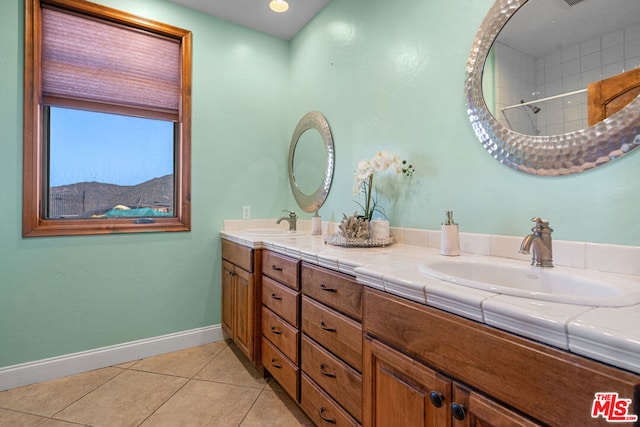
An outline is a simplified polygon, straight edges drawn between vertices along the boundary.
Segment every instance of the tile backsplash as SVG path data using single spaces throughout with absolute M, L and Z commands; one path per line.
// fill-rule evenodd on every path
M 527 55 L 507 45 L 498 42 L 495 44 L 496 54 L 495 72 L 496 76 L 496 113 L 506 107 L 516 105 L 522 101 L 530 101 L 563 94 L 571 94 L 565 97 L 539 102 L 533 104 L 541 109 L 533 115 L 528 108 L 509 109 L 495 116 L 504 124 L 522 133 L 533 135 L 553 135 L 580 130 L 588 127 L 587 93 L 572 93 L 578 90 L 586 89 L 588 84 L 640 67 L 640 24 L 636 24 L 624 29 L 574 45 L 564 47 L 536 58 Z
M 553 257 L 555 265 L 633 275 L 640 275 L 640 246 L 631 246 L 569 241 L 553 240 Z M 523 237 L 468 233 L 460 232 L 461 253 L 487 255 L 527 261 L 531 259 L 530 255 L 520 254 L 519 249 Z M 391 234 L 395 237 L 396 243 L 429 248 L 440 249 L 440 231 L 410 228 L 391 227 Z M 223 231 L 240 231 L 253 228 L 285 228 L 289 225 L 284 222 L 277 226 L 274 219 L 257 219 L 253 220 L 224 220 Z M 328 222 L 323 222 L 323 235 L 331 234 L 337 232 L 338 223 Z M 300 219 L 298 223 L 298 230 L 311 231 L 311 221 Z

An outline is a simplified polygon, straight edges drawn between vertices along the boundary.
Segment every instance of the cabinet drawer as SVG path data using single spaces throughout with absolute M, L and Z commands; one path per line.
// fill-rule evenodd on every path
M 302 301 L 302 315 L 301 330 L 309 336 L 360 372 L 362 371 L 362 328 L 361 324 L 343 315 L 338 313 L 304 295 Z
M 340 273 L 332 272 L 323 268 L 304 263 L 302 264 L 301 285 L 303 293 L 345 314 L 359 320 L 362 320 L 362 304 L 363 286 L 359 284 L 351 277 Z
M 253 272 L 254 249 L 223 239 L 222 240 L 222 258 L 230 262 L 251 273 Z
M 299 290 L 299 275 L 300 261 L 269 251 L 264 251 L 262 259 L 262 273 L 294 289 Z
M 262 339 L 262 363 L 264 368 L 267 369 L 280 385 L 294 400 L 299 401 L 298 395 L 299 385 L 299 368 L 290 361 L 281 353 L 267 340 Z
M 302 341 L 302 369 L 307 375 L 355 418 L 358 420 L 362 419 L 362 375 L 305 336 L 303 336 Z
M 298 304 L 299 294 L 288 288 L 265 276 L 262 276 L 262 303 L 286 321 L 296 328 L 299 326 L 298 321 Z
M 299 331 L 291 326 L 286 322 L 270 310 L 263 306 L 262 309 L 262 334 L 282 352 L 286 356 L 295 364 L 298 364 L 298 353 Z
M 360 424 L 354 419 L 318 387 L 314 384 L 312 380 L 303 373 L 301 376 L 301 406 L 305 412 L 317 426 L 359 426 Z

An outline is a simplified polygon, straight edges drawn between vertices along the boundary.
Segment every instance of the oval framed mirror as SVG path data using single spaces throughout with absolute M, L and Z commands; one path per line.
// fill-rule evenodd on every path
M 306 212 L 317 212 L 327 198 L 332 182 L 334 166 L 334 144 L 329 124 L 321 113 L 313 111 L 304 115 L 297 125 L 293 133 L 290 145 L 288 159 L 288 170 L 291 189 L 297 204 Z
M 525 14 L 527 2 L 540 4 L 543 0 L 496 0 L 480 27 L 473 44 L 466 68 L 465 99 L 468 117 L 480 142 L 490 155 L 503 164 L 518 171 L 536 175 L 557 176 L 581 172 L 605 164 L 630 152 L 640 145 L 640 97 L 636 96 L 624 107 L 603 120 L 576 130 L 563 132 L 551 131 L 549 135 L 539 135 L 514 130 L 503 121 L 498 119 L 506 109 L 517 108 L 530 117 L 539 113 L 541 108 L 536 102 L 536 93 L 529 93 L 530 99 L 517 97 L 516 105 L 506 106 L 498 114 L 494 97 L 499 84 L 491 78 L 483 81 L 483 76 L 487 69 L 492 68 L 495 53 L 492 49 L 501 32 L 508 33 L 513 27 L 507 30 L 506 25 L 519 27 L 516 18 L 537 19 Z M 545 0 L 563 4 L 565 9 L 570 8 L 569 3 L 580 3 L 581 0 Z M 589 0 L 575 6 L 576 10 L 591 3 L 602 2 L 606 4 L 608 0 Z M 534 43 L 535 33 L 528 36 L 529 43 Z M 599 15 L 598 20 L 605 22 L 612 21 Z M 561 47 L 563 40 L 556 40 L 556 45 Z M 575 95 L 568 92 L 557 96 Z M 582 22 L 583 26 L 587 27 L 593 24 Z M 586 88 L 581 88 L 578 92 L 587 92 Z M 555 25 L 568 26 L 561 22 Z

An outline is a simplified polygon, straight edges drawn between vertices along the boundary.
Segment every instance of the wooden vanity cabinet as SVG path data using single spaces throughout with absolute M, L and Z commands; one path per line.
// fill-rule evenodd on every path
M 262 322 L 261 326 L 262 340 L 262 365 L 294 400 L 299 401 L 300 385 L 299 365 L 300 361 L 300 261 L 292 258 L 269 251 L 264 251 L 262 259 L 262 290 L 261 294 L 262 308 Z
M 269 251 L 250 248 L 222 239 L 222 327 L 246 356 L 258 367 L 263 366 L 298 403 L 317 426 L 442 426 L 449 427 L 607 425 L 606 419 L 590 417 L 596 392 L 617 392 L 621 398 L 634 400 L 633 414 L 637 414 L 640 400 L 640 376 L 587 358 L 502 331 L 480 323 L 358 284 L 353 277 Z
M 363 424 L 370 426 L 412 426 L 437 427 L 441 426 L 464 427 L 482 427 L 493 426 L 516 427 L 532 427 L 541 425 L 518 414 L 490 399 L 452 380 L 448 377 L 371 337 L 366 337 L 364 345 L 365 368 L 363 373 L 366 379 L 364 393 L 365 418 Z
M 442 425 L 455 427 L 468 426 L 527 426 L 606 425 L 605 419 L 592 419 L 591 413 L 595 392 L 615 392 L 637 403 L 640 396 L 640 376 L 576 355 L 495 329 L 442 311 L 365 287 L 364 328 L 367 337 L 364 349 L 364 425 L 390 425 L 386 421 L 404 415 L 411 425 Z M 430 400 L 432 390 L 442 394 L 443 405 L 437 409 Z M 449 423 L 439 424 L 442 408 Z M 426 414 L 422 423 L 416 423 L 422 414 Z M 411 406 L 402 406 L 411 401 Z
M 302 341 L 301 350 L 302 383 L 301 406 L 310 418 L 318 425 L 330 425 L 349 426 L 360 425 L 362 418 L 362 285 L 357 283 L 353 277 L 339 273 L 314 265 L 302 263 L 301 278 L 302 295 L 301 322 Z
M 406 355 L 370 337 L 366 337 L 364 343 L 364 413 L 363 426 L 420 426 L 431 427 L 448 426 L 449 413 L 448 408 L 451 402 L 451 385 L 449 379 Z
M 223 329 L 229 337 L 254 365 L 258 365 L 260 360 L 260 347 L 259 343 L 260 323 L 259 303 L 260 299 L 259 288 L 256 277 L 259 273 L 261 260 L 261 251 L 226 240 L 222 238 L 222 325 Z

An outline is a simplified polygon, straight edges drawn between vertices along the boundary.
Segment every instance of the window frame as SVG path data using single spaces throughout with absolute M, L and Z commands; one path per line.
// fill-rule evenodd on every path
M 25 32 L 23 142 L 23 194 L 22 237 L 90 235 L 122 233 L 191 231 L 191 116 L 192 32 L 121 11 L 81 0 L 25 0 Z M 155 217 L 149 222 L 133 218 L 50 219 L 44 217 L 43 201 L 44 181 L 45 144 L 43 132 L 44 106 L 42 91 L 41 51 L 42 46 L 41 5 L 50 6 L 108 21 L 114 24 L 142 30 L 179 40 L 181 59 L 181 90 L 178 122 L 175 122 L 174 213 L 174 217 Z M 55 105 L 136 116 L 146 116 L 144 112 L 132 108 L 81 101 L 66 100 Z

